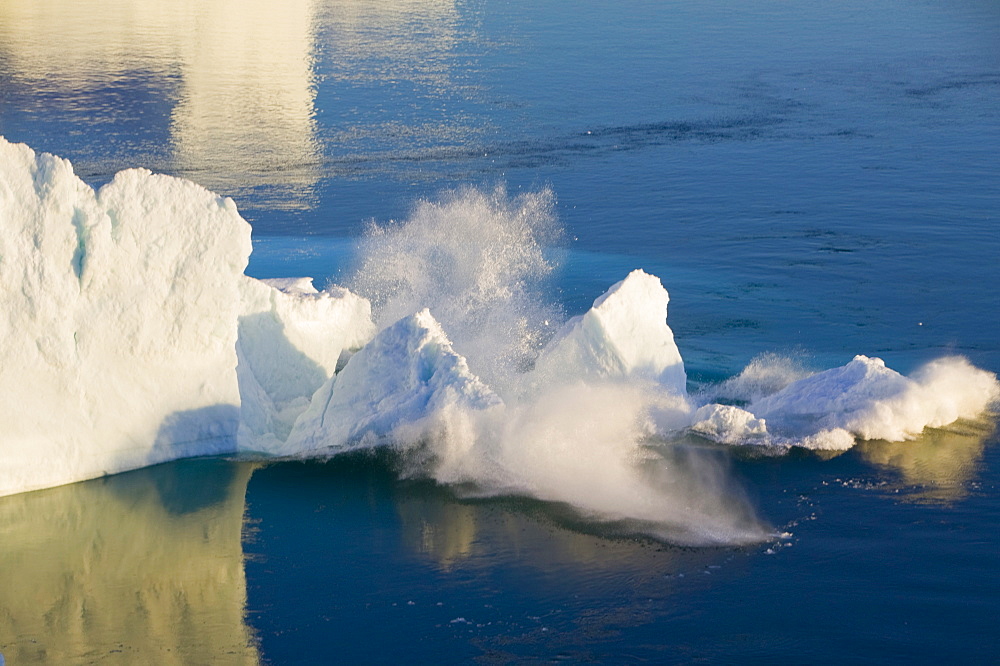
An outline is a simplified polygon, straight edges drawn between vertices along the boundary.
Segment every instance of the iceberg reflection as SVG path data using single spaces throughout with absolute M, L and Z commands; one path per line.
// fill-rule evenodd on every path
M 261 203 L 278 208 L 309 208 L 319 176 L 320 154 L 315 125 L 313 59 L 315 6 L 313 0 L 290 0 L 279 4 L 263 0 L 180 0 L 164 3 L 153 0 L 68 0 L 40 3 L 29 0 L 11 0 L 0 4 L 0 56 L 15 81 L 23 83 L 26 96 L 45 98 L 46 107 L 63 108 L 72 135 L 84 127 L 102 126 L 99 131 L 124 132 L 124 136 L 112 136 L 134 164 L 136 148 L 160 155 L 163 143 L 169 145 L 169 155 L 141 160 L 146 167 L 182 173 L 209 188 L 230 195 L 244 195 L 252 188 Z M 169 136 L 149 136 L 151 124 Z
M 928 428 L 917 438 L 911 441 L 895 442 L 881 440 L 861 441 L 856 446 L 863 459 L 871 464 L 899 471 L 903 485 L 916 488 L 916 492 L 909 492 L 904 496 L 908 501 L 949 503 L 963 499 L 968 493 L 970 484 L 976 477 L 987 441 L 994 432 L 993 424 L 987 421 L 960 420 L 944 428 Z
M 246 589 L 241 542 L 245 492 L 254 464 L 202 459 L 162 465 L 120 475 L 0 499 L 0 650 L 11 663 L 196 663 L 251 664 L 260 662 L 254 638 L 244 619 Z

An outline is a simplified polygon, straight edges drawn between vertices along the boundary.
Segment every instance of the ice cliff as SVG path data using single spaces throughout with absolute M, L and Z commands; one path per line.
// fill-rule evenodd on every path
M 69 161 L 0 140 L 0 350 L 0 460 L 0 495 L 52 486 L 187 456 L 231 450 L 239 422 L 240 396 L 236 379 L 236 321 L 241 312 L 241 280 L 251 248 L 249 226 L 238 214 L 234 204 L 192 183 L 138 169 L 123 171 L 97 193 L 75 176 Z

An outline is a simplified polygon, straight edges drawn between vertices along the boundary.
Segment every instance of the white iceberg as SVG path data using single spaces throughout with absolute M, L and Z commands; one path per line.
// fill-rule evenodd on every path
M 190 182 L 137 169 L 122 171 L 97 193 L 75 176 L 69 161 L 0 139 L 0 350 L 0 396 L 1 495 L 53 486 L 187 456 L 232 450 L 238 425 L 240 398 L 236 377 L 236 321 L 241 309 L 240 283 L 251 249 L 249 225 L 240 217 L 233 202 Z
M 854 438 L 900 441 L 914 438 L 926 427 L 939 427 L 963 418 L 975 418 L 1000 397 L 1000 388 L 995 375 L 975 368 L 963 358 L 947 357 L 928 363 L 908 378 L 887 367 L 881 359 L 858 355 L 848 364 L 795 381 L 776 393 L 753 401 L 747 409 L 767 421 L 771 431 L 792 438 L 799 437 L 816 447 L 823 441 L 822 448 L 834 448 L 830 438 L 850 446 Z M 851 434 L 849 440 L 837 431 Z
M 454 351 L 446 335 L 427 309 L 404 318 L 380 332 L 363 348 L 353 355 L 342 371 L 318 389 L 309 408 L 297 421 L 282 453 L 298 453 L 319 449 L 354 447 L 376 442 L 403 428 L 411 428 L 426 418 L 454 408 L 466 411 L 487 409 L 501 404 L 500 398 L 469 370 L 466 359 Z
M 666 321 L 669 296 L 658 278 L 641 270 L 634 270 L 622 281 L 614 285 L 595 301 L 591 309 L 583 315 L 570 319 L 543 351 L 536 363 L 535 374 L 538 381 L 544 383 L 611 379 L 654 382 L 670 393 L 680 396 L 686 395 L 686 372 L 672 332 Z
M 342 359 L 368 342 L 375 333 L 370 302 L 341 287 L 331 286 L 320 292 L 314 286 L 311 278 L 301 278 L 258 281 L 245 277 L 242 283 L 243 312 L 239 315 L 237 350 L 239 362 L 237 369 L 241 398 L 239 444 L 241 450 L 267 452 L 281 449 L 299 415 L 309 406 L 313 393 L 334 375 Z
M 573 506 L 597 520 L 638 524 L 638 530 L 692 543 L 748 541 L 767 534 L 720 467 L 697 451 L 671 446 L 669 439 L 688 430 L 723 443 L 844 449 L 858 438 L 908 439 L 929 427 L 979 415 L 1000 398 L 997 377 L 956 358 L 939 359 L 907 378 L 862 355 L 843 367 L 808 376 L 796 366 L 766 355 L 715 391 L 688 396 L 683 361 L 667 321 L 668 294 L 657 278 L 638 269 L 613 286 L 584 315 L 571 319 L 534 358 L 554 308 L 532 306 L 534 279 L 547 271 L 532 218 L 544 228 L 551 203 L 523 199 L 519 208 L 496 193 L 491 201 L 456 199 L 444 212 L 424 206 L 410 223 L 395 228 L 364 265 L 377 271 L 380 257 L 393 259 L 387 285 L 410 284 L 399 299 L 384 295 L 378 322 L 399 309 L 413 309 L 377 333 L 370 301 L 338 286 L 318 291 L 309 278 L 258 281 L 243 275 L 251 249 L 250 229 L 231 202 L 187 181 L 138 170 L 123 171 L 97 193 L 74 175 L 69 162 L 0 140 L 0 396 L 0 495 L 58 485 L 183 457 L 244 450 L 272 455 L 319 455 L 387 442 L 407 452 L 408 471 L 490 495 L 514 492 Z M 483 253 L 475 241 L 490 223 L 515 233 L 499 233 L 502 252 Z M 450 234 L 461 240 L 448 246 L 447 260 L 433 261 Z M 443 312 L 444 328 L 426 307 L 425 298 Z M 460 287 L 470 274 L 482 278 L 471 291 Z M 407 276 L 412 266 L 427 267 L 428 275 Z M 477 258 L 467 261 L 460 255 L 466 245 Z
M 184 457 L 248 450 L 267 451 L 280 447 L 315 391 L 334 374 L 341 356 L 364 345 L 375 333 L 369 302 L 337 286 L 318 292 L 308 278 L 261 282 L 243 275 L 251 249 L 250 229 L 230 199 L 219 197 L 193 183 L 139 169 L 123 171 L 97 193 L 75 176 L 68 161 L 0 139 L 0 304 L 4 316 L 0 320 L 0 396 L 1 496 L 68 483 Z

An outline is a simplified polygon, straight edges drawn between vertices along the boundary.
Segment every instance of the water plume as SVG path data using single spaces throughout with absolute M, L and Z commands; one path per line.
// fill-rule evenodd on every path
M 638 270 L 597 300 L 591 318 L 574 318 L 552 337 L 566 319 L 549 299 L 547 279 L 554 268 L 546 256 L 546 245 L 561 237 L 554 213 L 554 198 L 550 190 L 512 196 L 501 187 L 490 190 L 465 188 L 445 193 L 438 201 L 420 200 L 407 221 L 371 226 L 360 245 L 356 271 L 347 284 L 371 300 L 381 333 L 371 344 L 376 348 L 384 337 L 397 337 L 401 323 L 417 332 L 421 347 L 433 343 L 434 353 L 465 357 L 467 366 L 442 360 L 427 368 L 429 382 L 446 365 L 475 375 L 499 396 L 496 401 L 471 401 L 457 389 L 417 416 L 381 430 L 405 456 L 404 475 L 430 478 L 476 496 L 520 495 L 569 506 L 581 517 L 630 532 L 684 544 L 743 543 L 765 539 L 768 533 L 715 453 L 679 448 L 656 437 L 666 426 L 679 431 L 688 424 L 690 409 L 684 390 L 683 367 L 665 320 L 668 297 L 657 279 Z M 610 357 L 586 372 L 576 367 L 594 354 L 559 352 L 594 347 Z M 352 384 L 375 384 L 385 378 L 352 376 Z M 553 342 L 542 354 L 547 364 L 534 368 L 545 339 Z M 641 342 L 661 351 L 629 349 Z M 413 367 L 404 373 L 414 377 L 422 371 Z
M 756 516 L 742 489 L 729 474 L 720 452 L 681 446 L 657 439 L 654 413 L 672 409 L 680 415 L 687 410 L 681 398 L 665 396 L 648 385 L 594 381 L 552 386 L 529 400 L 478 413 L 456 410 L 437 412 L 424 421 L 395 431 L 396 446 L 417 455 L 408 455 L 403 474 L 415 477 L 427 476 L 460 489 L 464 495 L 482 497 L 521 495 L 570 506 L 581 517 L 620 533 L 641 534 L 683 545 L 738 544 L 764 540 L 771 532 Z
M 544 251 L 562 235 L 554 213 L 555 197 L 550 189 L 510 196 L 502 185 L 489 190 L 466 187 L 443 193 L 437 200 L 420 199 L 405 222 L 371 223 L 360 245 L 356 269 L 346 282 L 351 289 L 372 301 L 376 323 L 382 328 L 427 307 L 475 371 L 484 380 L 501 394 L 517 372 L 529 367 L 539 348 L 561 316 L 559 309 L 548 297 L 547 281 L 555 267 Z

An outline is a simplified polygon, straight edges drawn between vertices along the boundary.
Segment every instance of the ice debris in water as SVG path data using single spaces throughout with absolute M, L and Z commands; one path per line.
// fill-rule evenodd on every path
M 796 380 L 776 392 L 754 399 L 746 408 L 744 420 L 754 417 L 766 424 L 767 437 L 759 427 L 746 438 L 745 442 L 820 449 L 844 450 L 853 446 L 857 438 L 901 441 L 914 438 L 926 427 L 939 427 L 963 418 L 975 418 L 1000 398 L 1000 386 L 995 375 L 976 368 L 962 357 L 945 357 L 926 364 L 908 377 L 886 367 L 881 359 L 858 355 L 848 364 Z M 714 439 L 728 443 L 741 443 L 742 436 L 729 441 L 739 428 L 712 430 L 703 423 L 696 423 L 694 429 Z M 731 416 L 730 421 L 742 423 L 741 419 Z
M 369 300 L 339 286 L 318 291 L 308 278 L 259 281 L 243 275 L 251 248 L 250 229 L 231 202 L 187 181 L 138 170 L 123 171 L 97 193 L 75 176 L 68 161 L 0 140 L 0 301 L 5 315 L 0 322 L 0 452 L 3 462 L 0 495 L 66 483 L 182 457 L 244 450 L 278 455 L 300 455 L 388 443 L 414 453 L 411 473 L 476 487 L 483 494 L 515 492 L 568 504 L 601 521 L 630 521 L 635 529 L 692 543 L 753 541 L 768 535 L 721 468 L 696 453 L 648 445 L 687 430 L 724 444 L 849 448 L 857 438 L 907 439 L 923 429 L 978 415 L 1000 396 L 996 377 L 959 358 L 939 359 L 907 378 L 864 355 L 839 368 L 811 375 L 780 359 L 763 357 L 716 391 L 688 395 L 684 364 L 666 320 L 669 295 L 656 277 L 637 269 L 598 298 L 588 312 L 570 320 L 539 350 L 555 312 L 535 290 L 548 269 L 539 246 L 552 219 L 552 195 L 513 199 L 469 190 L 440 205 L 424 204 L 410 221 L 389 231 L 376 229 L 367 271 L 385 256 L 401 267 L 430 266 L 428 275 L 408 278 L 405 298 L 387 299 L 376 314 Z M 499 252 L 479 253 L 473 240 L 490 228 Z M 484 266 L 489 284 L 469 290 L 458 283 Z M 508 273 L 516 283 L 496 298 L 483 297 Z M 432 298 L 439 280 L 448 282 L 448 299 Z M 437 255 L 450 237 L 447 262 Z M 483 322 L 500 323 L 486 336 Z M 495 343 L 502 333 L 518 339 Z

